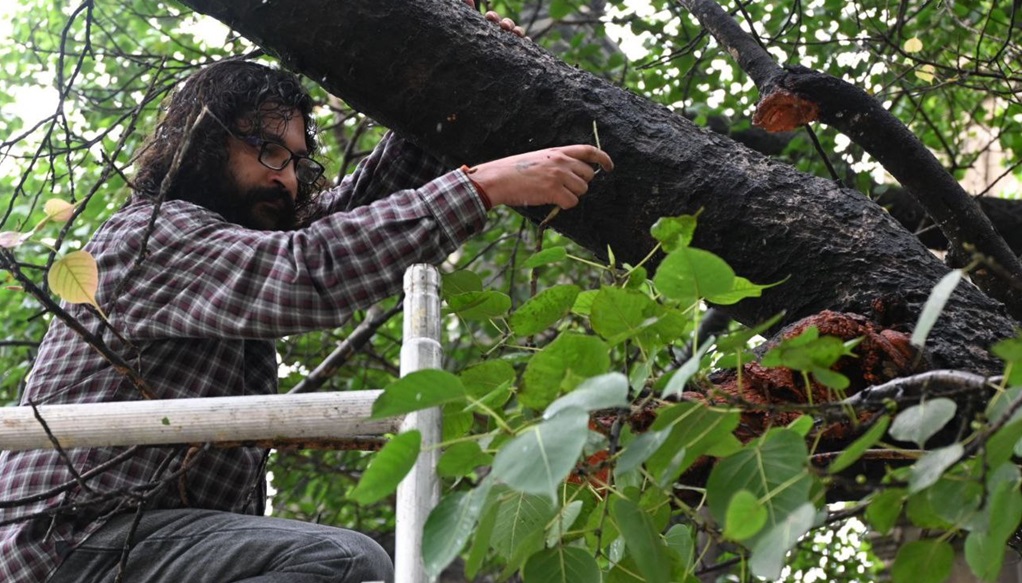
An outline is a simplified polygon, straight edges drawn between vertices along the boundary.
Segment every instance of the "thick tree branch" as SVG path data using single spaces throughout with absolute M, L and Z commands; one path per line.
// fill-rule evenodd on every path
M 913 236 L 863 195 L 754 153 L 731 140 L 700 128 L 670 111 L 556 59 L 531 42 L 502 32 L 461 3 L 424 0 L 306 0 L 299 9 L 288 3 L 247 0 L 185 0 L 187 4 L 222 21 L 368 115 L 457 166 L 566 143 L 592 143 L 592 124 L 597 121 L 602 145 L 614 158 L 616 170 L 598 176 L 577 208 L 559 214 L 550 226 L 603 257 L 610 246 L 619 260 L 637 265 L 656 244 L 648 230 L 659 217 L 702 212 L 694 244 L 722 256 L 738 273 L 758 283 L 783 282 L 758 297 L 725 309 L 740 322 L 755 324 L 783 311 L 785 324 L 826 309 L 870 315 L 877 305 L 888 307 L 886 325 L 911 327 L 931 289 L 947 271 Z M 986 351 L 991 343 L 1012 334 L 1014 323 L 999 304 L 965 284 L 954 292 L 929 339 L 935 366 L 995 374 L 1002 365 Z M 518 209 L 538 223 L 550 208 Z
M 758 125 L 783 132 L 817 119 L 839 130 L 864 149 L 914 195 L 951 243 L 952 264 L 961 267 L 971 262 L 974 251 L 985 256 L 1001 267 L 1002 278 L 991 270 L 980 269 L 973 273 L 973 280 L 986 292 L 1004 303 L 1016 318 L 1022 317 L 1022 264 L 974 201 L 914 134 L 872 97 L 860 89 L 842 80 L 801 67 L 782 68 L 713 0 L 680 0 L 712 34 L 756 84 L 762 95 L 755 120 Z
M 874 196 L 874 200 L 886 209 L 900 223 L 911 231 L 915 232 L 922 242 L 931 249 L 942 250 L 947 248 L 948 242 L 946 238 L 927 216 L 925 211 L 909 193 L 899 187 L 886 188 L 883 193 Z M 980 197 L 976 200 L 982 210 L 1015 254 L 1022 255 L 1022 200 L 987 197 Z

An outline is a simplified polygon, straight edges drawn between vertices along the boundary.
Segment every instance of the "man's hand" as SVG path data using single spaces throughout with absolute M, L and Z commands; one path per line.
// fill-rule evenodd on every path
M 591 145 L 570 145 L 531 152 L 483 163 L 469 170 L 469 176 L 487 195 L 493 205 L 526 206 L 553 204 L 565 209 L 577 206 L 579 197 L 587 192 L 589 184 L 597 172 L 593 165 L 599 165 L 604 171 L 611 171 L 613 167 L 612 159 L 603 151 Z
M 499 14 L 493 11 L 487 11 L 484 17 L 489 21 L 499 25 L 501 29 L 508 31 L 522 38 L 525 38 L 525 31 L 521 26 L 517 26 L 513 20 L 509 18 L 501 18 Z
M 501 18 L 499 14 L 493 11 L 489 11 L 484 15 L 487 20 L 496 24 L 502 29 L 510 32 L 522 38 L 525 38 L 525 32 L 523 28 L 519 26 L 517 26 L 513 20 L 509 18 Z M 463 0 L 465 4 L 474 9 L 476 8 L 475 0 Z

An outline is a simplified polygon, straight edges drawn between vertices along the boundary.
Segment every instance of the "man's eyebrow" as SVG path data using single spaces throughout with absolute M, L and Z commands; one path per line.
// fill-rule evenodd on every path
M 290 149 L 286 144 L 283 136 L 282 135 L 270 132 L 261 132 L 260 138 L 266 141 L 273 142 Z M 298 150 L 292 150 L 292 152 L 295 156 L 304 157 L 309 157 L 309 151 L 304 147 Z

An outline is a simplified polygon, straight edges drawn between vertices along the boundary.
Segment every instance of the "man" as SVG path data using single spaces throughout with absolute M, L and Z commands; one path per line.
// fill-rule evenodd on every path
M 585 192 L 597 166 L 612 170 L 611 158 L 592 146 L 576 145 L 531 152 L 451 172 L 412 144 L 391 134 L 338 186 L 315 196 L 324 168 L 310 157 L 315 149 L 310 99 L 292 74 L 236 59 L 212 65 L 187 80 L 173 96 L 163 118 L 138 159 L 134 196 L 95 233 L 87 248 L 97 259 L 101 279 L 96 299 L 108 317 L 109 325 L 83 306 L 65 306 L 76 319 L 135 367 L 154 399 L 276 393 L 275 338 L 340 325 L 350 313 L 397 292 L 407 265 L 440 261 L 483 227 L 490 206 L 555 204 L 570 209 Z M 0 511 L 0 581 L 69 583 L 112 581 L 121 569 L 129 582 L 355 582 L 391 579 L 393 569 L 385 553 L 370 539 L 353 531 L 264 517 L 264 449 L 194 449 L 155 447 L 126 452 L 124 448 L 67 449 L 65 462 L 56 451 L 0 452 L 0 492 L 19 504 Z M 43 343 L 23 397 L 24 404 L 80 403 L 144 398 L 139 388 L 60 321 L 55 321 Z

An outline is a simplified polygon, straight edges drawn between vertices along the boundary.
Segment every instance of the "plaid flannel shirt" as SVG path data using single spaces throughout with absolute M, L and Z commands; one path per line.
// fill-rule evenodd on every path
M 399 291 L 405 268 L 416 262 L 439 262 L 485 225 L 485 208 L 463 171 L 446 172 L 440 162 L 391 134 L 340 185 L 320 197 L 320 218 L 301 230 L 286 232 L 253 231 L 227 222 L 208 209 L 180 201 L 165 201 L 148 239 L 145 259 L 136 264 L 154 208 L 152 203 L 136 196 L 101 227 L 86 247 L 98 260 L 100 277 L 97 299 L 120 338 L 81 305 L 63 308 L 137 368 L 160 398 L 203 397 L 276 393 L 278 372 L 274 338 L 338 326 L 352 312 Z M 189 467 L 178 479 L 185 447 L 148 447 L 110 468 L 89 474 L 126 448 L 72 448 L 66 452 L 92 492 L 83 492 L 55 450 L 0 452 L 0 488 L 5 502 L 44 494 L 65 485 L 73 485 L 38 501 L 0 510 L 0 523 L 40 514 L 37 519 L 0 525 L 0 582 L 44 582 L 66 554 L 116 512 L 130 510 L 122 495 L 97 505 L 86 503 L 109 493 L 148 493 L 151 508 L 193 507 L 262 515 L 265 496 L 264 450 L 259 448 L 211 449 L 188 459 Z M 41 346 L 22 404 L 80 403 L 139 399 L 139 391 L 68 327 L 55 319 Z M 164 488 L 146 491 L 146 485 L 164 477 Z

